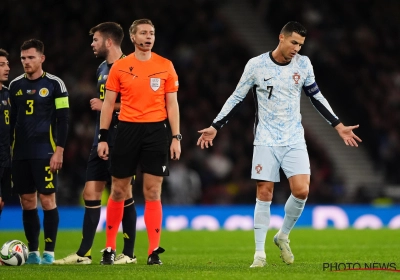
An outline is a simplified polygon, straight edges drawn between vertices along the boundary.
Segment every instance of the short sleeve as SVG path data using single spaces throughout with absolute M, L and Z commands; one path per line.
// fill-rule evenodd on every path
M 168 76 L 165 85 L 165 93 L 177 92 L 179 87 L 179 83 L 177 74 L 171 61 L 168 61 L 169 65 L 168 66 Z

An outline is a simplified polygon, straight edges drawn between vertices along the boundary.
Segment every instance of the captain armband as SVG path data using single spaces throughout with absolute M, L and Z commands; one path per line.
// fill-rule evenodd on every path
M 315 82 L 312 84 L 307 86 L 303 86 L 303 89 L 306 95 L 310 97 L 311 96 L 312 96 L 320 92 L 319 88 L 316 82 Z
M 70 108 L 69 107 L 69 101 L 67 95 L 66 97 L 62 97 L 58 98 L 55 99 L 55 103 L 56 109 Z

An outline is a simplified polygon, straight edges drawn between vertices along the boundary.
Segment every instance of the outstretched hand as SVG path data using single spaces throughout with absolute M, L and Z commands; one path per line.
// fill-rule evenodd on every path
M 201 149 L 207 148 L 210 146 L 208 145 L 213 146 L 213 140 L 216 136 L 217 135 L 217 131 L 214 127 L 210 126 L 210 127 L 203 129 L 197 132 L 201 133 L 201 135 L 198 140 L 197 143 L 198 147 L 200 144 Z
M 360 125 L 350 126 L 344 126 L 341 122 L 340 124 L 335 127 L 335 128 L 338 132 L 340 136 L 344 141 L 344 143 L 348 146 L 358 147 L 358 145 L 357 141 L 359 142 L 363 142 L 362 141 L 358 136 L 353 133 L 353 130 L 358 128 L 359 126 Z

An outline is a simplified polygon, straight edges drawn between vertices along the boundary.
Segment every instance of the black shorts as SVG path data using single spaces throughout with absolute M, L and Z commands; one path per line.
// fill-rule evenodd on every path
M 169 176 L 168 162 L 169 146 L 171 140 L 170 136 L 171 134 L 170 129 L 166 121 L 151 123 L 133 123 L 120 121 L 118 125 L 114 147 L 112 152 L 110 174 L 117 178 L 125 178 L 135 175 L 138 164 L 140 164 L 141 172 L 159 176 Z
M 111 176 L 109 171 L 110 165 L 110 159 L 106 160 L 101 159 L 98 155 L 97 150 L 97 146 L 93 146 L 90 153 L 87 165 L 86 176 L 86 181 L 105 181 L 109 183 L 111 182 Z
M 57 173 L 53 174 L 50 170 L 50 159 L 36 159 L 34 160 L 14 160 L 12 163 L 12 176 L 13 186 L 14 192 L 20 194 L 18 195 L 35 193 L 36 191 L 42 194 L 51 194 L 57 192 Z
M 7 167 L 0 167 L 0 197 L 7 197 L 11 195 L 11 168 Z

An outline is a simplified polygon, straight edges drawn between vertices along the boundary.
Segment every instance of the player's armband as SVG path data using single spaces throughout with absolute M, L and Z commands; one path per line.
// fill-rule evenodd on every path
M 317 85 L 315 81 L 314 83 L 308 86 L 303 86 L 303 89 L 307 96 L 312 96 L 320 92 L 318 85 Z
M 55 99 L 55 103 L 56 109 L 58 109 L 69 108 L 69 104 L 68 97 L 60 97 Z

